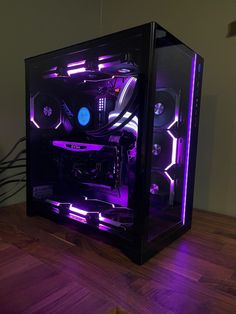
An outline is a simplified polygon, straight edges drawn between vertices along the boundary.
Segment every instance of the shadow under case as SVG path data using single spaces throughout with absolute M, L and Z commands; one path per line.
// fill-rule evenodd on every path
M 140 26 L 69 47 L 26 59 L 26 90 L 27 108 L 26 112 L 27 140 L 27 214 L 45 216 L 60 222 L 70 222 L 75 224 L 79 230 L 104 239 L 117 245 L 135 262 L 141 264 L 191 227 L 191 219 L 197 140 L 203 59 L 196 53 L 156 23 L 149 23 Z

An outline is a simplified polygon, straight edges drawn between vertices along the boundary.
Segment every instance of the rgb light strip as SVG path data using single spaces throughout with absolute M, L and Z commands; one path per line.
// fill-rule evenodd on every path
M 185 222 L 186 209 L 187 195 L 188 182 L 189 162 L 190 148 L 191 136 L 192 116 L 193 109 L 194 93 L 195 78 L 196 70 L 196 66 L 197 56 L 198 55 L 194 54 L 191 71 L 190 91 L 189 102 L 189 106 L 188 127 L 187 131 L 186 152 L 186 160 L 184 176 L 183 198 L 182 207 L 182 223 L 184 226 Z

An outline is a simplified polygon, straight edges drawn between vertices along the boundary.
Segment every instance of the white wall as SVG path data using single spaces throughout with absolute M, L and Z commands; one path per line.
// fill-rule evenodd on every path
M 235 203 L 236 187 L 235 181 L 236 173 L 236 106 L 235 102 L 236 76 L 236 37 L 226 38 L 228 24 L 236 19 L 236 0 L 167 0 L 163 1 L 157 0 L 111 0 L 49 1 L 40 2 L 26 1 L 13 1 L 14 5 L 10 5 L 10 1 L 6 1 L 0 12 L 0 33 L 2 40 L 2 47 L 0 55 L 1 68 L 4 74 L 0 77 L 2 94 L 0 125 L 0 154 L 8 149 L 9 145 L 20 135 L 24 134 L 23 120 L 24 106 L 24 81 L 23 58 L 33 55 L 120 30 L 154 20 L 166 28 L 202 55 L 205 59 L 201 117 L 195 195 L 194 203 L 195 207 L 236 216 L 236 207 Z M 9 136 L 6 142 L 6 135 Z
M 0 5 L 0 38 L 1 42 L 0 57 L 0 132 L 0 160 L 19 137 L 25 136 L 25 117 L 24 62 L 25 58 L 90 39 L 99 36 L 99 0 L 42 0 L 38 1 L 32 0 L 1 0 Z M 15 197 L 6 202 L 6 204 L 15 203 L 25 199 L 25 190 Z M 10 187 L 0 188 L 0 194 Z

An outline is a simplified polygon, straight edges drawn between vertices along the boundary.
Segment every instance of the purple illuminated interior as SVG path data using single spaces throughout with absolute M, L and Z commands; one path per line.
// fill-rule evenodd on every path
M 87 53 L 83 51 L 50 59 L 39 68 L 35 67 L 32 77 L 34 78 L 30 95 L 30 114 L 32 150 L 32 171 L 33 199 L 40 206 L 58 215 L 63 215 L 84 224 L 91 224 L 104 231 L 118 230 L 122 232 L 130 232 L 134 226 L 135 208 L 136 167 L 138 138 L 140 131 L 140 107 L 142 103 L 139 92 L 140 70 L 137 54 L 115 52 L 111 49 L 105 52 L 103 47 L 98 47 L 98 51 Z M 155 228 L 155 233 L 161 233 L 163 229 L 185 221 L 192 115 L 196 60 L 196 54 L 191 65 L 187 65 L 182 80 L 173 76 L 174 58 L 170 55 L 165 63 L 158 64 L 156 71 L 160 73 L 156 86 L 156 99 L 153 110 L 153 142 L 150 151 L 152 158 L 149 199 L 150 203 L 148 214 L 150 230 Z M 160 54 L 168 55 L 168 48 L 160 50 Z M 166 72 L 168 66 L 173 67 Z
M 42 147 L 35 150 L 35 161 L 38 165 L 34 178 L 34 189 L 33 196 L 36 201 L 43 203 L 56 214 L 65 215 L 80 222 L 93 224 L 105 230 L 112 228 L 124 230 L 133 226 L 133 200 L 132 195 L 135 183 L 135 175 L 136 153 L 138 130 L 138 95 L 137 86 L 139 71 L 139 66 L 133 61 L 122 61 L 123 57 L 118 54 L 102 54 L 95 57 L 80 57 L 78 52 L 78 56 L 68 57 L 67 63 L 58 59 L 58 65 L 54 60 L 51 66 L 43 68 L 37 77 L 41 76 L 41 80 L 37 81 L 38 89 L 30 94 L 30 117 L 31 125 L 35 139 Z M 49 134 L 48 140 L 45 140 L 45 134 Z M 43 142 L 40 138 L 44 138 Z

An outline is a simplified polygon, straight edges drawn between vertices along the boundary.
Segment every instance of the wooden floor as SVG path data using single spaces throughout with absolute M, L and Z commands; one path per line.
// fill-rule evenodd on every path
M 25 207 L 24 204 L 0 209 L 0 313 L 60 313 L 71 314 L 116 313 L 116 306 L 128 313 L 142 314 L 149 313 L 179 313 L 184 314 L 225 313 L 236 313 L 236 219 L 224 216 L 198 211 L 194 212 L 192 230 L 157 255 L 143 266 L 138 266 L 132 263 L 117 249 L 91 239 L 64 226 L 58 225 L 46 219 L 39 217 L 29 218 L 25 216 Z

